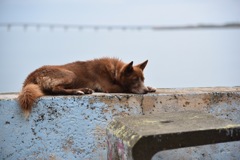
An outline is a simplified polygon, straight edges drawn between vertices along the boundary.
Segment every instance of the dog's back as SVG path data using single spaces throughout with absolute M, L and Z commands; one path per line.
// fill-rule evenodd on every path
M 63 67 L 68 70 L 72 71 L 76 76 L 77 74 L 76 81 L 73 88 L 89 88 L 95 91 L 106 92 L 123 92 L 122 90 L 110 89 L 112 85 L 115 85 L 116 79 L 117 74 L 125 64 L 121 60 L 113 58 L 104 58 L 100 59 L 96 59 L 82 62 L 76 62 L 64 65 Z
M 145 87 L 144 80 L 143 71 L 147 63 L 147 61 L 133 67 L 133 62 L 126 64 L 119 59 L 111 58 L 102 58 L 88 61 L 79 61 L 63 65 L 55 66 L 44 66 L 36 70 L 30 74 L 27 78 L 24 83 L 23 88 L 19 95 L 19 102 L 21 107 L 24 112 L 26 117 L 28 116 L 36 99 L 44 95 L 75 95 L 90 94 L 94 91 L 106 92 L 113 93 L 145 93 L 155 91 L 152 87 Z

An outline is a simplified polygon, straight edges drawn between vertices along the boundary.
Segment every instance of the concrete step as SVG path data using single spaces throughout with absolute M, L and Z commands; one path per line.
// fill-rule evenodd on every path
M 157 153 L 165 150 L 204 145 L 236 141 L 240 141 L 240 124 L 233 123 L 232 121 L 220 119 L 206 113 L 194 111 L 184 111 L 180 112 L 160 113 L 156 115 L 132 116 L 116 118 L 107 126 L 108 148 L 108 160 L 116 159 L 123 160 L 150 160 Z

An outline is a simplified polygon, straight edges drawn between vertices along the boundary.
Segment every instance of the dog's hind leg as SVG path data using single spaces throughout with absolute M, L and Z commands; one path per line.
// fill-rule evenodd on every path
M 77 84 L 76 83 L 76 75 L 71 71 L 64 69 L 54 68 L 48 69 L 49 68 L 45 69 L 43 73 L 40 73 L 37 79 L 37 82 L 40 87 L 41 85 L 41 87 L 44 92 L 45 93 L 51 95 L 76 95 L 89 94 L 93 93 L 93 90 L 88 88 L 79 88 Z

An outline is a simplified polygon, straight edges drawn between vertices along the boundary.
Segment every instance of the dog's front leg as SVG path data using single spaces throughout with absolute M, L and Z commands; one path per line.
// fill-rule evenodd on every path
M 56 94 L 69 95 L 79 95 L 88 94 L 92 94 L 94 91 L 92 89 L 86 88 L 70 89 L 65 89 L 64 87 L 60 86 L 54 86 L 52 90 L 52 93 Z
M 113 85 L 105 87 L 104 92 L 107 93 L 123 93 L 124 91 L 124 90 L 121 86 L 114 84 L 116 85 Z

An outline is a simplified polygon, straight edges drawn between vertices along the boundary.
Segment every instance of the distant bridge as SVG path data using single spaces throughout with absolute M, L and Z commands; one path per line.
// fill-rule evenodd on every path
M 240 21 L 239 23 L 235 23 L 215 24 L 205 24 L 185 25 L 168 25 L 170 26 L 158 25 L 87 25 L 67 24 L 61 24 L 41 23 L 0 23 L 0 28 L 6 28 L 8 32 L 9 31 L 13 28 L 18 27 L 22 28 L 25 31 L 29 29 L 30 28 L 34 28 L 38 31 L 41 29 L 46 28 L 52 31 L 56 29 L 62 29 L 66 31 L 70 29 L 76 29 L 80 31 L 83 30 L 89 30 L 87 29 L 94 30 L 109 30 L 107 31 L 116 30 L 123 30 L 121 31 L 130 30 L 139 30 L 137 31 L 144 30 L 162 31 L 165 30 L 181 30 L 202 29 L 240 29 Z

